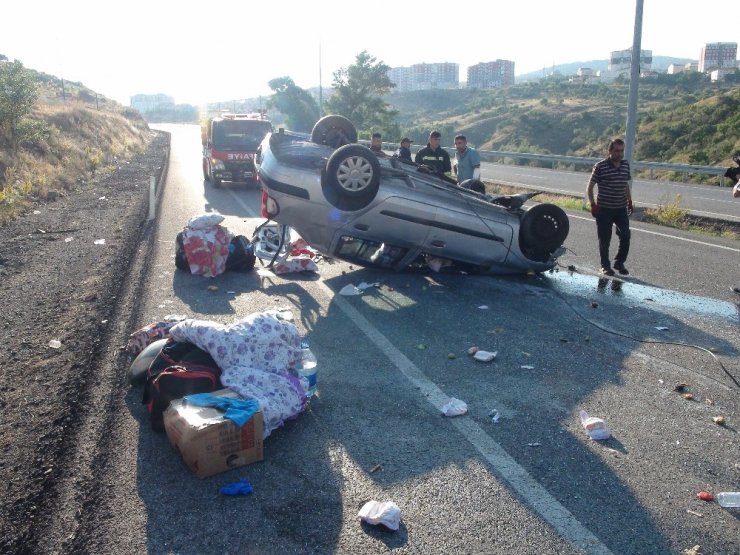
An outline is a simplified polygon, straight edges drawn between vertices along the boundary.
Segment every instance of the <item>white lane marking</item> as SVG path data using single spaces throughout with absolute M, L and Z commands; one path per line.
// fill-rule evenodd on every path
M 228 192 L 233 199 L 244 209 L 249 217 L 257 217 L 261 215 L 253 210 L 238 196 L 236 194 L 233 190 L 228 190 Z
M 563 506 L 472 419 L 468 418 L 454 418 L 449 421 L 478 451 L 519 496 L 566 540 L 586 553 L 593 554 L 608 554 L 612 553 L 594 534 L 580 523 L 573 514 Z M 346 315 L 389 359 L 412 384 L 416 387 L 438 411 L 450 398 L 399 350 L 345 299 L 338 295 L 320 279 L 316 283 L 329 300 L 334 302 Z
M 730 214 L 712 212 L 694 209 L 690 209 L 690 212 L 697 215 L 721 219 L 728 219 L 731 221 L 736 221 L 740 220 L 737 216 Z M 542 186 L 536 186 L 540 189 L 545 192 L 561 193 L 570 196 L 579 194 L 571 189 L 565 189 Z M 510 181 L 495 179 L 496 183 L 513 187 L 526 187 L 531 186 L 517 181 Z M 698 200 L 704 200 L 726 204 L 730 204 L 734 201 L 727 199 L 720 199 L 704 197 L 694 197 Z M 658 208 L 660 204 L 645 202 L 641 202 L 639 206 L 647 206 L 653 208 Z M 536 176 L 528 176 L 526 177 L 539 178 Z
M 677 236 L 648 230 L 630 225 L 631 230 L 645 233 L 686 242 L 727 250 L 734 252 L 740 253 L 740 249 L 735 248 L 722 245 L 719 245 L 697 240 Z M 585 220 L 592 220 L 593 218 L 574 215 L 569 215 L 569 217 Z
M 468 440 L 498 473 L 519 495 L 525 502 L 557 531 L 564 539 L 588 554 L 613 554 L 589 529 L 580 523 L 574 515 L 563 506 L 472 419 L 464 418 L 450 419 L 451 424 Z M 329 300 L 334 302 L 347 316 L 389 359 L 410 382 L 416 387 L 438 411 L 450 398 L 348 302 L 333 290 L 320 279 L 315 284 L 321 289 Z M 259 215 L 233 192 L 228 192 L 251 218 Z M 644 232 L 727 249 L 740 252 L 740 250 L 639 229 Z M 585 220 L 589 219 L 581 216 L 571 216 Z
M 689 211 L 693 214 L 715 218 L 722 220 L 736 221 L 740 218 L 731 214 L 712 212 L 692 209 Z M 661 204 L 657 204 L 649 202 L 640 202 L 640 207 L 660 208 Z M 713 199 L 717 202 L 726 202 Z

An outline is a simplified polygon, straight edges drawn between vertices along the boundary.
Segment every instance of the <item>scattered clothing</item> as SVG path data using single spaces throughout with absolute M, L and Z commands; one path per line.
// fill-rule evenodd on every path
M 185 316 L 170 316 L 159 322 L 154 322 L 130 334 L 126 347 L 126 351 L 133 355 L 137 355 L 143 351 L 148 345 L 160 339 L 168 338 L 170 329 L 180 321 L 184 320 Z
M 217 214 L 205 214 L 191 218 L 182 232 L 184 252 L 192 274 L 213 277 L 219 275 L 225 271 L 232 235 L 226 228 L 220 225 L 224 217 Z
M 225 397 L 221 395 L 214 395 L 210 393 L 200 393 L 186 396 L 184 399 L 188 404 L 204 407 L 212 407 L 224 411 L 224 418 L 231 420 L 239 428 L 243 427 L 259 409 L 259 403 L 253 399 L 245 399 Z
M 222 494 L 230 496 L 244 495 L 248 495 L 253 493 L 253 488 L 247 479 L 242 478 L 238 482 L 230 484 L 224 485 L 220 490 Z
M 265 438 L 286 421 L 295 418 L 306 406 L 306 391 L 298 371 L 301 360 L 301 337 L 295 325 L 283 319 L 278 311 L 267 311 L 262 313 L 254 313 L 229 325 L 203 320 L 188 319 L 171 328 L 170 334 L 177 341 L 188 341 L 209 352 L 222 371 L 221 383 L 244 398 L 257 400 L 263 415 Z

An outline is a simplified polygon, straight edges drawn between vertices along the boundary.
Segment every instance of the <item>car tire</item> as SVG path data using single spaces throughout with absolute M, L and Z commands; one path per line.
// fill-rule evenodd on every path
M 364 207 L 375 198 L 379 188 L 380 178 L 380 164 L 374 153 L 368 148 L 362 145 L 352 144 L 337 149 L 330 157 L 327 163 L 326 170 L 323 175 L 324 185 L 340 199 L 358 199 Z
M 552 251 L 561 246 L 567 237 L 569 230 L 569 221 L 567 215 L 560 207 L 550 204 L 538 204 L 527 210 L 522 219 L 519 232 L 520 248 L 539 252 Z
M 338 148 L 345 145 L 357 142 L 357 132 L 354 126 L 350 120 L 342 116 L 336 115 L 329 115 L 320 119 L 314 126 L 311 133 L 311 141 L 317 144 L 327 145 L 333 148 Z
M 202 164 L 203 176 L 205 180 L 208 180 L 209 178 L 208 170 L 207 163 L 207 162 L 204 158 Z
M 211 180 L 212 183 L 214 188 L 219 188 L 221 185 L 221 179 L 214 177 L 212 177 Z

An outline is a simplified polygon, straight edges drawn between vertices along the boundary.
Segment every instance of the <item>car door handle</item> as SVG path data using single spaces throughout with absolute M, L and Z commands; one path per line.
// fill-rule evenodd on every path
M 442 248 L 446 246 L 446 242 L 441 240 L 434 240 L 430 242 L 433 247 Z

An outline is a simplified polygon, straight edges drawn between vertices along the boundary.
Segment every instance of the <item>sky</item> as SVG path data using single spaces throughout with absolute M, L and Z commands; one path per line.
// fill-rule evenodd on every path
M 0 11 L 0 54 L 21 61 L 25 67 L 79 82 L 105 96 L 127 105 L 134 94 L 167 94 L 177 103 L 193 104 L 270 95 L 269 80 L 287 75 L 300 87 L 331 86 L 334 71 L 352 64 L 362 50 L 391 67 L 444 62 L 458 63 L 462 82 L 470 65 L 501 59 L 514 61 L 516 76 L 559 64 L 608 59 L 610 51 L 628 49 L 633 43 L 637 0 L 559 0 L 469 0 L 457 3 L 442 2 L 326 0 L 279 2 L 239 0 L 211 0 L 199 3 L 164 0 L 91 1 L 83 0 L 6 1 Z M 701 48 L 708 42 L 740 42 L 736 0 L 643 0 L 642 49 L 657 55 L 699 60 Z

